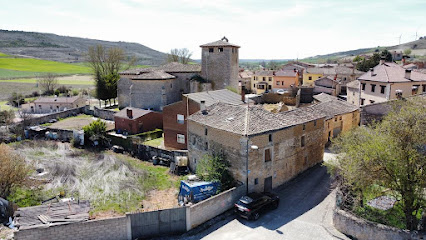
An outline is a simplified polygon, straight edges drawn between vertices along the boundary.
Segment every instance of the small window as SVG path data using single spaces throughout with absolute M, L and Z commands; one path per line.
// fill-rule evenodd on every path
M 272 77 L 270 77 L 269 76 L 268 81 L 272 81 Z
M 380 87 L 381 89 L 380 90 L 381 94 L 384 94 L 385 92 L 386 86 L 381 85 Z
M 209 48 L 209 52 L 214 52 L 214 48 Z
M 256 86 L 256 84 L 253 84 L 253 88 L 257 87 Z
M 272 157 L 271 159 L 271 149 L 267 148 L 266 150 L 265 148 L 264 155 L 265 162 L 267 162 L 271 161 Z
M 258 183 L 258 178 L 255 178 L 254 180 L 254 184 L 257 185 Z
M 177 134 L 177 142 L 183 144 L 185 144 L 185 135 L 181 134 Z
M 339 120 L 342 120 L 342 116 L 341 117 L 340 115 Z
M 269 142 L 272 142 L 272 134 L 269 134 Z
M 304 147 L 305 145 L 305 136 L 302 136 L 301 139 L 301 147 Z
M 184 115 L 178 114 L 177 115 L 177 123 L 180 124 L 184 124 Z
M 271 89 L 273 87 L 270 85 L 268 85 L 268 89 Z
M 371 84 L 371 92 L 375 92 L 375 89 L 376 85 L 375 84 Z
M 218 52 L 223 52 L 223 48 L 218 48 Z
M 192 138 L 192 145 L 195 146 L 196 144 L 196 138 L 194 135 Z
M 362 90 L 364 91 L 365 89 L 366 84 L 365 83 L 361 83 Z
M 312 76 L 309 76 L 308 79 L 311 80 L 312 80 Z
M 374 100 L 370 100 L 370 104 L 376 103 L 375 102 Z
M 266 77 L 261 78 L 264 80 L 262 81 L 266 81 Z
M 205 150 L 207 151 L 209 149 L 208 142 L 205 142 Z
M 303 123 L 303 128 L 301 129 L 305 130 L 306 129 L 306 125 L 304 124 Z
M 426 92 L 426 85 L 422 85 L 422 92 Z
M 355 92 L 353 92 L 353 96 L 355 96 Z
M 208 130 L 209 129 L 205 128 L 205 133 L 206 137 L 208 134 Z
M 361 98 L 361 105 L 364 105 L 365 99 Z
M 280 81 L 277 81 L 277 85 L 280 85 Z
M 318 125 L 317 124 L 317 120 L 314 120 L 314 126 Z
M 173 88 L 172 82 L 170 85 L 170 88 Z
M 335 118 L 335 122 L 337 122 L 338 118 L 336 116 Z

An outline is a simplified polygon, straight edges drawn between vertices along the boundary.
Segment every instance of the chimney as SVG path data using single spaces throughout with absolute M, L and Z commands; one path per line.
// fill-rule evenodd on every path
M 245 86 L 241 86 L 241 101 L 244 102 L 245 102 Z
M 205 101 L 206 100 L 202 100 L 200 103 L 200 111 L 204 114 L 206 112 Z
M 374 72 L 374 68 L 370 68 L 370 70 L 371 76 L 375 76 L 376 74 Z
M 127 111 L 127 117 L 131 119 L 133 118 L 132 109 L 128 108 Z
M 379 64 L 381 65 L 385 63 L 385 57 L 381 57 L 380 60 Z
M 406 69 L 405 72 L 405 78 L 410 80 L 411 76 L 411 69 Z

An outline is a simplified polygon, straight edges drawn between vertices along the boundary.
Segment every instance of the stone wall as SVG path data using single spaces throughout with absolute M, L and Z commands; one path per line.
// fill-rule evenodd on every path
M 242 196 L 246 193 L 246 189 L 243 184 L 239 186 L 235 187 L 228 190 L 205 200 L 187 208 L 189 212 L 187 222 L 187 231 L 215 217 L 232 208 L 237 201 Z
M 32 240 L 36 239 L 51 240 L 84 240 L 88 239 L 99 240 L 124 240 L 131 239 L 128 233 L 127 222 L 127 217 L 117 217 L 119 218 L 114 218 L 77 223 L 62 225 L 52 225 L 49 227 L 44 227 L 22 228 L 18 231 L 14 233 L 14 240 Z
M 403 230 L 368 221 L 363 219 L 358 218 L 351 214 L 340 209 L 335 209 L 333 216 L 333 222 L 336 229 L 343 233 L 352 237 L 359 240 L 392 240 L 423 239 L 407 230 Z
M 118 112 L 111 110 L 107 109 L 103 109 L 97 108 L 96 106 L 94 107 L 93 116 L 106 120 L 114 121 L 114 114 Z
M 201 74 L 204 79 L 210 80 L 214 82 L 214 90 L 224 89 L 227 86 L 238 87 L 238 80 L 239 62 L 238 53 L 239 49 L 234 47 L 223 47 L 223 52 L 219 52 L 218 47 L 210 47 L 215 50 L 213 52 L 209 52 L 209 47 L 202 47 L 202 70 Z
M 71 109 L 65 111 L 54 113 L 46 115 L 40 117 L 32 118 L 29 121 L 32 123 L 29 125 L 38 125 L 49 122 L 49 121 L 53 119 L 64 118 L 77 115 L 83 113 L 86 107 L 81 107 L 77 108 Z

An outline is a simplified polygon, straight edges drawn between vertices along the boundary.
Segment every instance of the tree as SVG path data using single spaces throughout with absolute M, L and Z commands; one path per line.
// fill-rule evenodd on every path
M 4 144 L 0 144 L 0 173 L 1 171 L 0 178 L 0 197 L 6 199 L 10 194 L 13 189 L 18 186 L 23 185 L 28 175 L 29 171 L 24 158 L 17 154 L 13 152 L 11 148 Z
M 96 95 L 98 99 L 106 101 L 106 100 L 115 99 L 117 95 L 117 83 L 119 79 L 119 71 L 125 70 L 130 68 L 134 64 L 135 60 L 134 58 L 126 61 L 126 57 L 124 51 L 120 48 L 106 48 L 100 45 L 89 47 L 88 56 L 88 61 L 93 73 L 95 81 L 96 89 Z
M 386 49 L 381 52 L 381 57 L 383 57 L 384 58 L 386 62 L 392 62 L 393 60 L 392 54 L 387 50 Z
M 212 153 L 211 155 L 207 154 L 203 156 L 197 164 L 196 173 L 199 178 L 204 181 L 217 181 L 221 183 L 221 189 L 225 190 L 231 188 L 234 181 L 232 176 L 229 171 L 230 163 L 226 160 L 226 156 L 223 154 Z
M 367 72 L 369 69 L 374 67 L 378 65 L 380 61 L 380 54 L 376 53 L 375 53 L 368 59 L 363 58 L 362 60 L 358 62 L 356 66 L 357 70 Z
M 358 55 L 353 59 L 353 62 L 359 62 L 365 59 L 363 58 L 365 57 L 362 57 Z
M 334 147 L 340 154 L 337 159 L 337 169 L 342 178 L 342 186 L 361 195 L 372 186 L 380 186 L 391 191 L 388 192 L 399 200 L 405 216 L 406 229 L 413 230 L 417 229 L 418 221 L 416 216 L 421 210 L 426 208 L 426 200 L 423 192 L 426 187 L 426 138 L 424 132 L 426 128 L 426 98 L 414 98 L 409 100 L 400 100 L 395 103 L 391 112 L 386 116 L 382 122 L 370 128 L 362 127 L 341 136 L 334 141 Z
M 278 62 L 277 62 L 273 60 L 272 60 L 268 62 L 267 67 L 268 69 L 275 70 L 279 69 L 279 65 Z
M 175 48 L 176 49 L 171 49 L 170 53 L 167 54 L 167 62 L 178 62 L 184 64 L 188 64 L 192 55 L 192 53 L 186 48 L 179 49 Z
M 13 92 L 9 98 L 8 99 L 8 103 L 11 105 L 15 107 L 19 107 L 19 105 L 21 105 L 25 103 L 25 99 L 23 95 L 19 93 Z
M 90 124 L 83 127 L 85 138 L 86 139 L 90 140 L 96 146 L 95 142 L 98 142 L 98 144 L 103 145 L 106 143 L 105 132 L 106 134 L 106 124 L 103 120 L 98 119 L 97 120 L 90 123 Z
M 49 95 L 53 94 L 56 87 L 57 87 L 58 83 L 57 79 L 55 75 L 51 73 L 47 73 L 46 75 L 38 78 L 37 82 L 40 87 L 43 91 L 43 93 Z
M 15 112 L 12 109 L 8 110 L 0 111 L 0 123 L 4 124 L 4 125 L 8 126 L 13 123 L 13 121 L 15 117 Z
M 413 51 L 409 48 L 408 48 L 404 50 L 404 54 L 406 55 L 410 55 L 412 52 Z

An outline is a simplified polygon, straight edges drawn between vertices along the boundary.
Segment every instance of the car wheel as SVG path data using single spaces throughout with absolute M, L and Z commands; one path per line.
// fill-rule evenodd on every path
M 253 216 L 253 220 L 259 220 L 257 219 L 261 216 L 260 215 L 259 213 L 255 213 Z
M 277 209 L 279 205 L 279 202 L 277 201 L 273 203 L 272 206 L 273 209 Z

